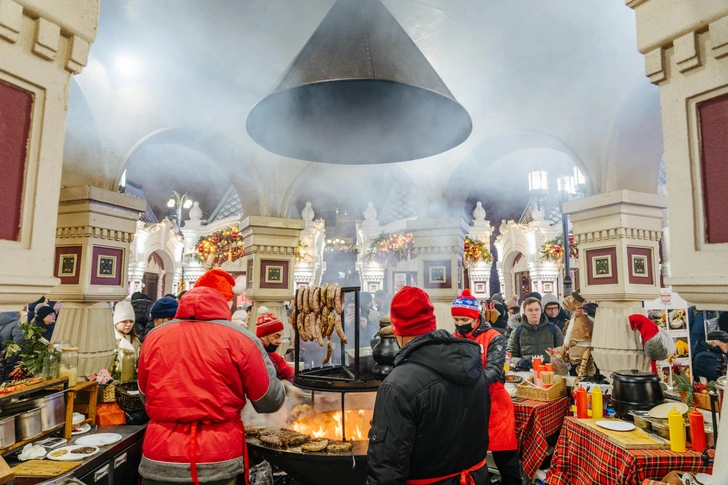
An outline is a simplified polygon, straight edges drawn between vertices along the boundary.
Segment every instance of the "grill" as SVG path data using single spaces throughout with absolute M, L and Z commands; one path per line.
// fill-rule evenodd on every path
M 311 392 L 311 410 L 288 428 L 304 432 L 315 439 L 324 428 L 314 429 L 321 423 L 331 422 L 331 417 L 338 415 L 337 426 L 332 433 L 332 425 L 327 426 L 328 434 L 325 438 L 352 442 L 352 450 L 346 453 L 302 452 L 300 447 L 281 449 L 269 446 L 256 437 L 246 437 L 249 448 L 262 458 L 281 469 L 302 485 L 364 484 L 366 480 L 366 457 L 368 445 L 367 434 L 373 401 L 366 393 L 375 393 L 381 382 L 371 374 L 371 359 L 366 348 L 361 348 L 361 322 L 359 308 L 359 287 L 341 288 L 343 304 L 342 328 L 346 328 L 345 321 L 351 321 L 346 334 L 350 334 L 348 349 L 341 339 L 332 338 L 330 342 L 336 341 L 334 353 L 338 358 L 333 363 L 305 369 L 301 368 L 302 337 L 296 327 L 294 350 L 295 361 L 294 374 L 294 386 Z M 355 311 L 350 316 L 346 309 L 353 302 Z M 299 287 L 296 296 L 298 300 L 298 292 L 305 291 Z M 307 428 L 301 430 L 301 423 Z

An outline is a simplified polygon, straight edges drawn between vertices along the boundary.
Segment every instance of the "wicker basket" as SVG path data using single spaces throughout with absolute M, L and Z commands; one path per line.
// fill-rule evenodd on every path
M 556 382 L 550 387 L 548 389 L 538 388 L 528 383 L 533 381 L 532 378 L 517 385 L 516 390 L 516 396 L 524 399 L 540 401 L 554 401 L 566 395 L 566 381 L 563 377 L 555 376 Z
M 711 402 L 709 394 L 696 393 L 693 393 L 693 400 L 694 406 L 700 408 L 708 410 L 712 409 L 711 408 Z
M 144 409 L 144 405 L 139 396 L 139 389 L 137 381 L 131 381 L 129 382 L 122 382 L 115 385 L 115 393 L 116 401 L 120 408 L 126 412 L 135 412 Z
M 103 404 L 113 403 L 116 402 L 116 397 L 115 393 L 116 385 L 112 382 L 106 384 L 100 385 L 99 402 Z

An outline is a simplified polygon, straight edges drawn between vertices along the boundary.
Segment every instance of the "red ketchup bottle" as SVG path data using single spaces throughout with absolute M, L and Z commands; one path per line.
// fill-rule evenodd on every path
M 696 409 L 689 413 L 691 445 L 693 451 L 698 452 L 703 452 L 706 448 L 706 435 L 704 425 L 704 418 L 702 413 Z
M 588 418 L 588 396 L 586 391 L 583 387 L 579 387 L 575 393 L 574 392 L 577 411 L 577 419 L 584 419 Z

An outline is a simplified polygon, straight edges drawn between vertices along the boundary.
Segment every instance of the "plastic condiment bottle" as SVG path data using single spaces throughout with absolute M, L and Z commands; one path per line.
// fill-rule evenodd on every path
M 593 389 L 591 393 L 592 411 L 592 419 L 602 419 L 603 415 L 603 396 L 600 388 L 597 384 Z
M 577 410 L 577 418 L 582 419 L 588 418 L 588 396 L 586 391 L 583 387 L 579 387 L 579 388 L 575 393 L 575 398 Z
M 703 413 L 694 408 L 693 411 L 689 413 L 690 431 L 691 437 L 692 450 L 696 452 L 703 452 L 706 448 L 706 436 Z
M 676 452 L 686 452 L 686 438 L 685 423 L 681 413 L 677 412 L 676 408 L 672 408 L 674 409 L 668 413 L 668 421 L 670 436 L 670 443 L 671 451 Z

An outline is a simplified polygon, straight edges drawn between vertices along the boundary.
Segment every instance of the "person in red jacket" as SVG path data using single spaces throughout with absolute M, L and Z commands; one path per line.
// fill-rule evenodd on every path
M 488 381 L 491 401 L 489 424 L 489 447 L 501 477 L 501 483 L 505 485 L 520 485 L 522 482 L 517 440 L 515 432 L 515 415 L 511 398 L 504 385 L 505 379 L 504 368 L 507 342 L 504 336 L 489 325 L 480 315 L 478 302 L 466 288 L 462 294 L 453 301 L 451 311 L 456 327 L 455 336 L 475 341 L 481 345 L 483 367 Z
M 276 376 L 276 371 L 259 338 L 231 321 L 230 301 L 233 297 L 234 278 L 223 270 L 211 270 L 198 280 L 194 289 L 188 291 L 180 302 L 174 320 L 163 323 L 149 332 L 142 347 L 138 368 L 138 381 L 149 419 L 143 445 L 143 455 L 139 470 L 144 485 L 192 483 L 196 484 L 233 485 L 239 475 L 248 476 L 247 456 L 241 411 L 249 398 L 256 411 L 264 413 L 276 412 L 285 400 L 284 388 Z
M 256 324 L 256 335 L 261 341 L 276 369 L 278 379 L 293 382 L 294 372 L 293 367 L 286 362 L 281 355 L 276 352 L 282 341 L 282 337 L 284 329 L 284 324 L 271 313 L 266 313 L 258 317 Z

